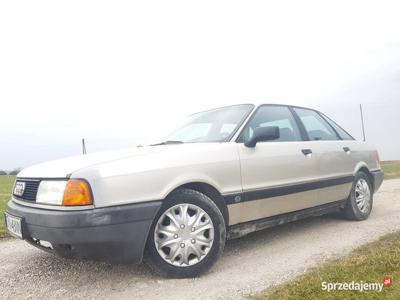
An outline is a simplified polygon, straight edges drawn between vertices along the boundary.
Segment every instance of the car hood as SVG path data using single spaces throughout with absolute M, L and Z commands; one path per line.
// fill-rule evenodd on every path
M 69 177 L 72 173 L 82 169 L 103 163 L 138 156 L 142 156 L 162 152 L 167 152 L 172 150 L 172 148 L 179 147 L 184 147 L 190 144 L 180 144 L 176 145 L 169 145 L 149 146 L 127 149 L 116 151 L 108 151 L 95 153 L 86 155 L 74 156 L 62 159 L 55 160 L 31 166 L 24 169 L 18 174 L 18 177 L 27 178 L 64 178 Z

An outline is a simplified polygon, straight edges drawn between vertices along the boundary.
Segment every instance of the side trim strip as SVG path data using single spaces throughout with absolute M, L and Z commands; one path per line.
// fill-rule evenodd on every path
M 269 198 L 293 194 L 307 191 L 319 189 L 350 183 L 354 181 L 354 176 L 346 176 L 342 177 L 330 179 L 326 179 L 312 182 L 290 185 L 280 187 L 276 187 L 257 190 L 243 192 L 243 193 L 227 195 L 223 196 L 225 201 L 226 205 L 232 204 Z

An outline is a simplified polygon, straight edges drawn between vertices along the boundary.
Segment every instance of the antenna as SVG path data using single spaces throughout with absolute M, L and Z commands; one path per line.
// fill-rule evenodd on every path
M 365 130 L 364 122 L 363 111 L 361 103 L 360 105 L 361 120 L 362 124 L 363 138 L 364 143 L 366 141 Z
M 82 138 L 82 149 L 83 155 L 86 155 L 86 149 L 85 140 L 86 139 Z

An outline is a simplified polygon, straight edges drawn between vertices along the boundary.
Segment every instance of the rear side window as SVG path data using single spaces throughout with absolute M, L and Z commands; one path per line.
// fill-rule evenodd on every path
M 337 135 L 330 125 L 315 111 L 311 110 L 298 108 L 294 108 L 295 111 L 300 118 L 309 136 L 310 140 L 337 140 L 339 139 Z
M 249 140 L 252 136 L 256 128 L 261 127 L 266 127 L 275 126 L 279 127 L 280 131 L 280 138 L 272 142 L 281 141 L 298 141 L 302 140 L 300 133 L 294 118 L 292 114 L 288 108 L 283 106 L 270 106 L 266 105 L 259 108 L 246 126 L 238 140 L 238 142 L 245 142 Z
M 342 140 L 353 140 L 355 139 L 342 128 L 332 120 L 326 116 L 327 115 L 322 114 L 325 119 L 336 131 L 339 135 Z

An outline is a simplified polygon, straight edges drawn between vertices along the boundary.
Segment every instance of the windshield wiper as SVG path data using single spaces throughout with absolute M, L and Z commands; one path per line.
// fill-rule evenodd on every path
M 183 142 L 181 141 L 168 140 L 160 143 L 152 144 L 149 146 L 167 145 L 172 144 L 183 144 Z

